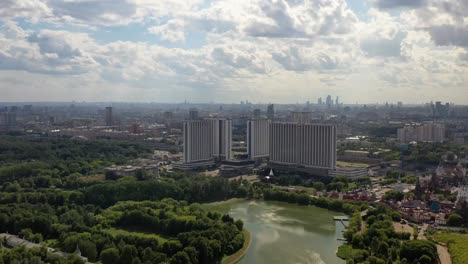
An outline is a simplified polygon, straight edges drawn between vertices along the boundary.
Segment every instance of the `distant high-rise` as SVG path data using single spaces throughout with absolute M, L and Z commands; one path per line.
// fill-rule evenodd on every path
M 339 104 L 339 97 L 337 96 L 335 102 L 335 104 L 338 108 Z
M 247 150 L 249 159 L 254 159 L 265 158 L 269 156 L 269 140 L 270 128 L 269 128 L 271 121 L 266 119 L 255 119 L 247 121 Z
M 279 122 L 270 124 L 270 163 L 275 164 L 308 168 L 315 169 L 322 169 L 331 170 L 335 169 L 337 153 L 336 152 L 336 127 L 331 125 L 288 123 Z
M 295 123 L 308 123 L 310 120 L 310 112 L 292 112 L 292 121 Z
M 17 113 L 13 111 L 8 111 L 10 112 L 0 112 L 0 127 L 10 128 L 15 127 L 17 123 Z
M 322 99 L 320 96 L 317 101 L 318 106 L 319 105 L 322 105 L 323 103 Z
M 261 116 L 261 109 L 254 109 L 253 112 L 253 118 L 255 119 L 259 119 Z
M 328 95 L 326 99 L 326 102 L 327 108 L 331 108 L 332 104 L 333 106 L 333 101 L 331 95 Z
M 195 120 L 199 119 L 199 117 L 198 110 L 194 108 L 192 108 L 191 110 L 190 108 L 189 115 L 189 120 Z
M 106 107 L 105 110 L 105 122 L 106 126 L 112 126 L 114 122 L 113 119 L 113 114 L 112 107 Z
M 184 163 L 190 163 L 211 160 L 214 158 L 221 160 L 230 160 L 232 157 L 232 149 L 231 145 L 232 137 L 232 124 L 230 119 L 205 119 L 203 120 L 193 120 L 185 121 L 183 125 L 184 151 Z
M 274 120 L 274 106 L 273 104 L 269 104 L 267 108 L 267 118 L 270 120 Z
M 165 111 L 163 114 L 163 118 L 165 121 L 172 120 L 173 118 L 173 112 L 169 111 Z
M 433 116 L 437 118 L 443 118 L 448 117 L 450 105 L 447 102 L 445 105 L 441 103 L 443 102 L 437 101 L 435 105 L 431 104 L 433 113 Z

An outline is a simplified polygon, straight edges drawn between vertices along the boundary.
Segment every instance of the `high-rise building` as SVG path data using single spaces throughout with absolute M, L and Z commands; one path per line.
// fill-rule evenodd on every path
M 328 95 L 326 99 L 326 102 L 327 108 L 331 108 L 332 104 L 333 106 L 333 101 L 331 95 Z
M 113 114 L 112 107 L 106 107 L 105 110 L 105 122 L 106 126 L 112 126 L 114 122 L 113 119 Z
M 11 128 L 15 127 L 17 124 L 17 113 L 13 111 L 8 111 L 10 112 L 0 112 L 0 127 Z
M 292 121 L 295 123 L 308 123 L 310 120 L 310 112 L 292 112 Z
M 172 120 L 173 118 L 173 112 L 169 111 L 165 111 L 163 114 L 163 118 L 165 121 Z
M 269 156 L 269 141 L 270 127 L 269 129 L 270 124 L 270 120 L 262 119 L 256 119 L 247 121 L 247 150 L 249 159 L 256 159 L 265 158 Z
M 231 145 L 232 137 L 232 124 L 230 119 L 205 119 L 203 120 L 189 120 L 184 122 L 183 127 L 184 151 L 184 163 L 191 163 L 212 160 L 213 158 L 221 160 L 230 160 L 232 157 L 232 149 Z
M 445 118 L 449 116 L 449 112 L 450 106 L 447 102 L 445 105 L 441 103 L 443 102 L 437 101 L 435 105 L 431 103 L 433 114 L 434 117 L 439 118 Z
M 267 118 L 270 120 L 274 120 L 274 106 L 273 104 L 269 104 L 267 108 Z
M 253 118 L 255 119 L 259 119 L 261 116 L 261 109 L 254 109 L 253 112 Z
M 317 169 L 322 169 L 331 170 L 335 169 L 337 153 L 336 152 L 336 127 L 332 125 L 320 124 L 311 124 L 289 123 L 278 122 L 270 124 L 270 163 L 275 164 L 284 165 Z
M 191 110 L 190 108 L 189 115 L 189 120 L 195 120 L 199 119 L 199 117 L 198 110 L 194 108 L 192 108 Z
M 407 125 L 404 127 L 397 130 L 397 135 L 399 142 L 406 143 L 414 141 L 419 142 L 443 142 L 445 139 L 445 126 L 440 124 L 432 123 L 425 124 L 415 124 Z

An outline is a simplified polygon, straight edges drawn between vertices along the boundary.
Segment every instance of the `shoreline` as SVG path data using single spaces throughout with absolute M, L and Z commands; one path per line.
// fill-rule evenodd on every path
M 234 264 L 240 261 L 247 253 L 249 248 L 250 248 L 251 240 L 252 240 L 251 233 L 245 228 L 243 228 L 243 231 L 245 238 L 244 244 L 242 248 L 235 253 L 231 255 L 225 257 L 221 262 L 223 264 Z

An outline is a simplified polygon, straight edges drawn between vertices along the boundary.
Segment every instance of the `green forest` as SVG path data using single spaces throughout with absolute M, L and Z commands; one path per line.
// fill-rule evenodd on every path
M 103 167 L 115 164 L 126 164 L 136 158 L 144 158 L 152 153 L 151 147 L 128 142 L 102 140 L 90 142 L 74 141 L 68 139 L 26 138 L 19 136 L 0 137 L 0 233 L 13 234 L 42 246 L 31 249 L 18 248 L 8 249 L 4 240 L 0 249 L 0 263 L 83 263 L 83 259 L 74 254 L 61 255 L 48 253 L 45 246 L 68 253 L 73 253 L 78 249 L 89 261 L 113 264 L 142 263 L 220 263 L 224 257 L 236 253 L 244 244 L 243 222 L 226 215 L 204 211 L 198 204 L 235 198 L 259 199 L 280 201 L 324 208 L 354 216 L 344 236 L 348 242 L 338 250 L 338 255 L 351 263 L 436 263 L 432 242 L 409 240 L 410 235 L 393 231 L 392 221 L 399 221 L 400 215 L 386 208 L 364 202 L 312 197 L 305 191 L 287 191 L 263 182 L 250 182 L 244 179 L 232 180 L 189 173 L 161 172 L 159 178 L 143 179 L 131 176 L 97 181 L 83 181 L 87 177 L 104 173 Z M 335 181 L 328 184 L 346 186 L 346 182 Z M 360 219 L 360 212 L 367 211 L 366 219 Z M 324 183 L 316 182 L 314 186 L 325 188 Z M 362 229 L 364 221 L 366 228 Z

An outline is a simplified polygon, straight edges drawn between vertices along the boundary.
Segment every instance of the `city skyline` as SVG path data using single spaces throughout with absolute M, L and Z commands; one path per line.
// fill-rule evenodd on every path
M 187 100 L 193 103 L 210 102 L 231 103 L 243 100 L 292 104 L 309 100 L 314 104 L 317 98 L 325 99 L 328 94 L 340 96 L 340 102 L 368 104 L 400 101 L 412 104 L 440 101 L 468 105 L 467 88 L 468 74 L 467 1 L 448 1 L 425 0 L 419 1 L 398 0 L 274 1 L 145 1 L 141 0 L 97 1 L 66 1 L 20 0 L 0 2 L 0 85 L 1 101 L 8 102 L 66 101 L 151 102 L 172 103 Z

